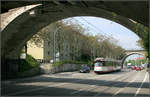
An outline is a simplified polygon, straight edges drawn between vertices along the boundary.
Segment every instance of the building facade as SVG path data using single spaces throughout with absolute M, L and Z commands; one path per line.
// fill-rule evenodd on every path
M 51 62 L 52 60 L 52 63 L 54 59 L 55 61 L 64 60 L 72 60 L 71 55 L 70 45 L 69 45 L 68 41 L 69 41 L 67 37 L 69 37 L 58 29 L 55 23 L 52 24 L 46 27 L 43 31 L 46 31 L 44 38 L 43 43 L 41 47 L 36 46 L 35 44 L 30 42 L 29 40 L 28 42 L 28 46 L 27 53 L 31 55 L 36 59 L 38 60 L 42 60 L 46 62 Z

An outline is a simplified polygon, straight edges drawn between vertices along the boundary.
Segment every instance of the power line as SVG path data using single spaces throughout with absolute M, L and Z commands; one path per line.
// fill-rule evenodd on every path
M 99 30 L 103 33 L 109 36 L 112 36 L 110 32 L 109 34 L 104 32 L 104 31 L 92 24 L 82 17 L 79 17 L 90 25 L 97 29 L 98 30 Z
M 74 18 L 71 19 L 73 19 L 79 23 L 83 25 L 86 25 L 84 24 L 78 20 Z M 99 31 L 98 29 L 96 29 L 98 30 L 94 29 L 96 32 Z M 103 32 L 102 34 L 105 36 Z M 90 27 L 89 24 L 88 26 Z
M 78 20 L 74 18 L 70 18 L 73 20 L 74 20 L 82 25 L 86 25 L 84 24 Z M 95 28 L 94 30 L 96 31 Z

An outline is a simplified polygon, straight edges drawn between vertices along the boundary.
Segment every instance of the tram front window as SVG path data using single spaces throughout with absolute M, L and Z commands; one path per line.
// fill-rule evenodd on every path
M 97 62 L 93 65 L 96 66 L 102 66 L 104 65 L 100 62 Z

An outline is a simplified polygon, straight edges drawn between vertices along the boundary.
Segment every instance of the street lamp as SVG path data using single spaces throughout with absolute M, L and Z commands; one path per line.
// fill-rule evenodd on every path
M 53 63 L 56 62 L 56 55 L 55 51 L 56 39 L 56 33 L 61 27 L 60 25 L 57 29 L 56 27 L 56 31 L 55 29 L 53 36 L 54 34 L 53 38 L 54 36 L 53 47 Z

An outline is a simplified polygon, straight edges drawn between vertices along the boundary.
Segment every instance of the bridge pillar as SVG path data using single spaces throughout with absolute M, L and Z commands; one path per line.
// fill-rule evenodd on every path
M 13 78 L 17 77 L 17 74 L 19 70 L 19 58 L 11 58 L 13 59 L 9 58 L 6 58 L 2 57 L 1 60 L 1 79 L 3 80 L 4 79 Z

